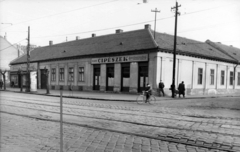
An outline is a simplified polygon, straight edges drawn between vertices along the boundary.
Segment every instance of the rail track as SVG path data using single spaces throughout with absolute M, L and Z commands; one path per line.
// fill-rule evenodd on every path
M 102 103 L 90 103 L 87 101 L 74 101 L 68 100 L 64 102 L 64 109 L 63 114 L 65 118 L 76 117 L 76 119 L 95 120 L 110 124 L 115 123 L 116 125 L 123 124 L 134 129 L 141 127 L 147 130 L 156 130 L 151 134 L 147 131 L 138 133 L 138 131 L 134 132 L 123 131 L 118 129 L 108 128 L 85 123 L 88 121 L 80 122 L 69 121 L 65 119 L 63 123 L 74 125 L 107 130 L 115 132 L 119 132 L 161 140 L 171 142 L 205 148 L 223 151 L 238 151 L 239 145 L 235 141 L 240 139 L 240 130 L 236 129 L 235 130 L 222 127 L 228 122 L 235 126 L 240 128 L 240 122 L 236 120 L 228 120 L 222 119 L 214 121 L 214 118 L 193 118 L 186 115 L 179 115 L 169 112 L 158 112 L 150 110 L 146 110 L 133 106 L 127 106 Z M 54 100 L 41 100 L 34 98 L 29 98 L 11 97 L 3 96 L 1 99 L 1 112 L 16 115 L 49 121 L 53 121 L 58 122 L 59 108 L 59 102 Z M 224 137 L 228 139 L 233 139 L 229 142 L 219 140 L 218 136 Z M 212 129 L 208 128 L 212 125 Z M 38 116 L 34 113 L 40 114 Z

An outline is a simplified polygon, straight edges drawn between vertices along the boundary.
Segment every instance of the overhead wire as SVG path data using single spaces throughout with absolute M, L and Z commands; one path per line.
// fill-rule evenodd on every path
M 93 5 L 88 6 L 75 9 L 68 11 L 58 13 L 50 15 L 44 16 L 37 18 L 24 21 L 16 23 L 15 22 L 12 26 L 24 23 L 29 22 L 36 20 L 37 20 L 49 17 L 56 16 L 62 14 L 68 13 L 79 10 L 88 8 L 101 5 L 117 1 L 119 0 L 113 0 L 111 1 L 106 2 Z
M 133 26 L 145 23 L 153 22 L 155 20 L 150 20 L 148 21 L 140 22 L 132 24 L 125 25 L 114 27 L 102 29 L 96 30 L 87 31 L 75 33 L 71 33 L 58 35 L 47 36 L 37 37 L 32 37 L 34 38 L 38 38 L 51 37 L 66 36 L 70 35 L 81 34 L 93 32 L 103 31 L 107 30 L 114 29 L 118 28 L 123 27 Z M 173 18 L 173 16 L 168 17 L 159 19 L 156 20 L 163 20 L 171 18 Z
M 0 50 L 1 51 L 2 51 L 12 46 L 13 46 L 18 43 L 24 41 L 22 40 L 26 40 L 27 39 L 23 39 L 19 41 L 12 44 L 5 48 Z
M 81 34 L 93 32 L 103 31 L 112 29 L 124 27 L 133 26 L 145 23 L 153 22 L 155 20 L 148 20 L 150 21 L 146 21 L 132 24 L 120 26 L 108 28 L 96 30 L 86 31 L 84 32 L 72 33 L 57 35 L 48 36 L 34 37 L 35 38 L 53 37 L 64 36 L 79 34 Z M 225 6 L 218 6 L 220 7 L 216 7 L 200 10 L 191 12 L 183 14 L 183 15 L 187 15 L 197 13 L 211 10 L 220 8 L 221 7 L 227 7 Z M 174 18 L 174 16 L 169 16 L 171 17 L 161 18 L 156 20 L 156 21 L 163 20 L 171 18 Z M 232 5 L 234 4 L 230 4 L 228 5 Z M 180 33 L 182 32 L 177 32 Z

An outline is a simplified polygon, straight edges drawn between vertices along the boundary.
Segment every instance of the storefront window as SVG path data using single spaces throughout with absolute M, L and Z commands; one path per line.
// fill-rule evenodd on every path
M 69 70 L 69 78 L 68 76 L 69 80 L 70 81 L 74 81 L 74 71 L 73 67 L 70 67 Z
M 84 80 L 84 67 L 79 67 L 79 81 L 83 82 Z
M 225 71 L 222 70 L 221 73 L 221 85 L 224 85 L 225 75 Z
M 230 85 L 233 85 L 233 72 L 230 72 Z
M 214 69 L 211 69 L 210 72 L 210 85 L 214 85 Z
M 198 68 L 198 84 L 202 84 L 203 74 L 203 69 L 202 68 Z
M 51 71 L 51 81 L 56 81 L 56 68 L 52 68 Z
M 64 68 L 60 68 L 59 71 L 59 81 L 64 81 Z

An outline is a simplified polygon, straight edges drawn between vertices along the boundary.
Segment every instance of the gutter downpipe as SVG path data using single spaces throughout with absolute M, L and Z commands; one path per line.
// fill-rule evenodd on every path
M 237 88 L 236 87 L 236 80 L 235 82 L 236 76 L 236 69 L 240 62 L 238 61 L 236 65 L 234 67 L 234 88 L 233 89 Z

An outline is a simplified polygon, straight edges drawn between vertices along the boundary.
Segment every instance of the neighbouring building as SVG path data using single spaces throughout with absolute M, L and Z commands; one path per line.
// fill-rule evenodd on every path
M 169 89 L 172 82 L 173 56 L 173 46 L 174 36 L 157 32 L 155 40 L 153 37 L 153 32 L 150 25 L 146 25 L 143 29 L 132 31 L 124 32 L 120 29 L 116 30 L 116 33 L 102 36 L 96 36 L 96 34 L 92 34 L 92 37 L 84 39 L 76 39 L 76 40 L 53 45 L 51 40 L 48 46 L 34 49 L 30 54 L 31 58 L 30 70 L 37 71 L 37 76 L 38 88 L 45 88 L 48 81 L 50 85 L 50 89 L 68 89 L 69 85 L 72 85 L 74 90 L 95 91 L 124 92 L 137 93 L 142 91 L 145 87 L 147 83 L 150 83 L 156 92 L 158 84 L 161 79 L 165 84 L 165 92 L 170 95 L 171 93 Z M 176 86 L 183 81 L 185 82 L 186 90 L 187 95 L 204 94 L 213 94 L 240 93 L 240 79 L 235 79 L 240 70 L 239 63 L 239 59 L 234 58 L 223 50 L 211 45 L 206 42 L 201 42 L 185 38 L 177 37 L 176 78 Z M 26 55 L 11 62 L 11 76 L 20 77 L 17 73 L 19 68 L 26 72 Z M 46 80 L 45 69 L 49 69 L 49 78 Z M 236 52 L 239 56 L 240 50 L 236 49 Z
M 9 66 L 10 62 L 19 57 L 19 53 L 17 48 L 15 47 L 8 41 L 6 36 L 2 37 L 1 35 L 0 38 L 0 70 L 4 72 L 4 71 L 8 71 L 6 73 L 6 82 L 7 86 L 9 85 L 10 81 L 10 73 L 9 75 L 10 68 Z M 17 79 L 17 76 L 12 76 L 11 80 L 14 81 Z M 3 80 L 3 76 L 4 75 L 0 74 L 0 80 Z

